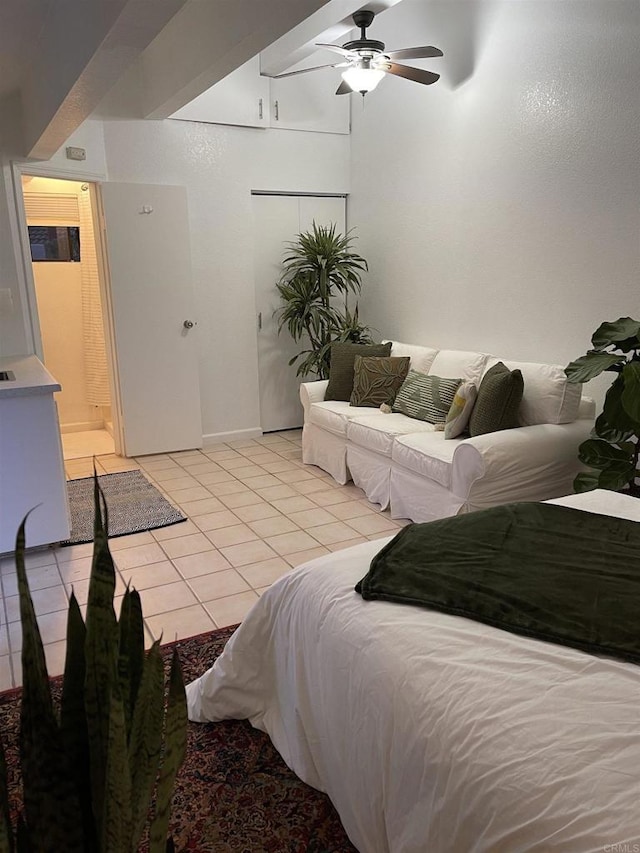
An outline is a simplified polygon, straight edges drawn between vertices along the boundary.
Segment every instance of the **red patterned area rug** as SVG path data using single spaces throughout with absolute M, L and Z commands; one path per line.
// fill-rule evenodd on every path
M 178 853 L 310 853 L 358 853 L 350 842 L 328 797 L 303 783 L 285 764 L 266 735 L 254 729 L 245 721 L 226 721 L 221 723 L 189 724 L 187 754 L 177 782 L 172 813 L 171 831 Z M 174 645 L 178 646 L 186 684 L 204 673 L 223 649 L 234 628 L 226 628 L 163 646 L 163 654 L 168 664 Z M 20 780 L 18 748 L 20 689 L 0 693 L 0 728 L 4 744 L 13 814 L 20 806 Z M 54 698 L 59 699 L 60 679 L 52 679 Z

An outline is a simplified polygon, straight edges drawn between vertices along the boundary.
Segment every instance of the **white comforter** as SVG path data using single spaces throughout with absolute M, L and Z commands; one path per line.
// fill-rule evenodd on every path
M 257 728 L 267 732 L 288 765 L 308 784 L 329 794 L 353 843 L 363 853 L 469 853 L 473 851 L 569 851 L 578 853 L 640 850 L 640 667 L 517 636 L 469 620 L 416 607 L 364 600 L 352 590 L 385 540 L 379 540 L 316 559 L 281 579 L 262 596 L 211 669 L 187 688 L 190 719 L 198 721 L 246 718 Z M 636 499 L 596 492 L 557 502 L 640 520 L 640 503 Z

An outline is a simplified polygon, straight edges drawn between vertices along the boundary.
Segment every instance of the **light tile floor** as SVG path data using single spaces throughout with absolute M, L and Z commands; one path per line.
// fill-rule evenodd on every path
M 363 492 L 352 484 L 340 486 L 318 468 L 301 463 L 299 429 L 192 451 L 126 459 L 111 454 L 96 457 L 98 474 L 139 468 L 189 519 L 173 526 L 109 540 L 117 570 L 116 602 L 129 581 L 141 594 L 148 643 L 161 636 L 164 642 L 240 622 L 264 590 L 287 571 L 315 557 L 371 539 L 391 535 L 406 522 L 396 521 L 365 499 Z M 67 601 L 72 587 L 81 606 L 86 604 L 92 544 L 29 551 L 26 562 L 34 604 L 39 619 L 50 675 L 61 673 L 64 665 Z M 15 568 L 12 557 L 0 559 L 0 576 L 3 602 L 0 611 L 0 690 L 21 684 L 21 637 Z M 68 479 L 92 475 L 92 458 L 64 460 Z

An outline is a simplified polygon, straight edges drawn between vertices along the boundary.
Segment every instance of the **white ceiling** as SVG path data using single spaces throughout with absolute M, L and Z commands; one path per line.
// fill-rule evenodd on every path
M 55 152 L 75 128 L 96 109 L 101 100 L 122 90 L 123 98 L 115 97 L 116 116 L 134 90 L 139 91 L 139 117 L 164 118 L 261 51 L 264 73 L 277 74 L 313 53 L 315 41 L 340 41 L 353 26 L 350 15 L 361 7 L 380 13 L 401 0 L 231 0 L 46 0 L 0 0 L 0 109 L 13 116 L 19 98 L 8 97 L 19 93 L 22 115 L 24 154 L 45 159 Z
M 46 25 L 56 0 L 1 0 L 0 5 L 0 98 L 10 94 L 20 87 L 37 52 L 40 41 L 46 31 Z

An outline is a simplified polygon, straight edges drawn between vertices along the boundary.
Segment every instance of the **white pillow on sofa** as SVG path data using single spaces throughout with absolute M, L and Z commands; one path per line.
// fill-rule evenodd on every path
M 460 378 L 464 381 L 470 381 L 479 386 L 489 356 L 484 353 L 470 351 L 452 350 L 439 350 L 428 372 L 433 375 L 445 378 Z
M 410 357 L 410 369 L 427 374 L 439 350 L 433 348 L 393 341 L 392 340 L 391 357 Z M 386 340 L 381 343 L 388 343 Z
M 578 415 L 582 391 L 582 385 L 568 382 L 563 366 L 538 363 L 515 362 L 503 360 L 504 364 L 511 370 L 519 369 L 522 373 L 524 384 L 524 391 L 519 411 L 519 419 L 522 426 L 548 423 L 555 424 L 569 423 L 575 421 Z M 498 359 L 494 359 L 486 365 L 488 369 Z

